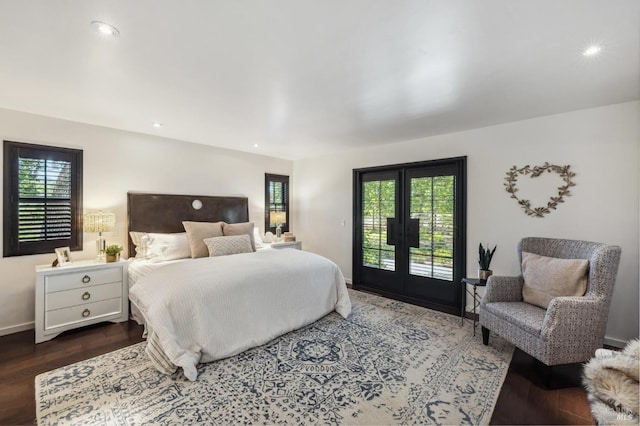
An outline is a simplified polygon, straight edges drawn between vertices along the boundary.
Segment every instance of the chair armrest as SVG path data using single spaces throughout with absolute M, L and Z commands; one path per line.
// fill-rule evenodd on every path
M 602 327 L 602 321 L 606 322 L 607 318 L 603 316 L 603 301 L 598 297 L 588 297 L 581 296 L 577 297 L 557 297 L 551 300 L 549 305 L 542 325 L 541 336 L 544 339 L 562 339 L 570 336 L 575 337 L 584 336 L 593 337 Z
M 522 276 L 514 277 L 490 276 L 487 284 L 485 293 L 480 304 L 484 304 L 492 302 L 518 302 L 522 301 L 522 289 L 524 282 Z

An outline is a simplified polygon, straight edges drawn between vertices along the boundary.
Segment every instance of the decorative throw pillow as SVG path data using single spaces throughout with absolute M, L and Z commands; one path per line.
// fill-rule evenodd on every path
M 244 235 L 232 236 L 214 237 L 205 239 L 204 242 L 208 248 L 209 254 L 211 257 L 218 256 L 222 256 L 243 253 L 250 253 L 254 251 L 252 248 L 249 235 L 243 234 Z
M 583 296 L 587 288 L 587 274 L 589 263 L 587 259 L 566 259 L 547 257 L 527 252 L 522 252 L 522 272 L 524 280 L 523 292 L 523 301 L 546 309 L 553 298 L 561 296 Z
M 154 262 L 160 262 L 188 258 L 191 256 L 191 251 L 188 238 L 186 233 L 147 233 L 146 254 L 145 259 Z M 140 240 L 144 241 L 144 235 Z
M 233 236 L 247 234 L 250 238 L 252 251 L 255 251 L 254 230 L 254 222 L 249 222 L 229 224 L 222 221 L 222 228 L 224 236 Z
M 182 222 L 188 237 L 191 250 L 191 257 L 193 258 L 208 257 L 209 256 L 207 247 L 203 240 L 207 238 L 223 236 L 222 227 L 223 222 L 195 222 L 186 221 Z

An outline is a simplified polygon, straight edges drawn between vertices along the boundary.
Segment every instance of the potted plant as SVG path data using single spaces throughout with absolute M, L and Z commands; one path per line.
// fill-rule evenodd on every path
M 479 279 L 483 280 L 487 280 L 492 275 L 492 271 L 490 269 L 490 265 L 492 258 L 497 246 L 491 249 L 487 246 L 486 250 L 480 242 L 479 247 L 479 260 L 478 258 L 479 265 L 479 269 L 478 273 Z
M 120 253 L 123 249 L 123 247 L 118 245 L 110 245 L 105 248 L 106 260 L 107 263 L 116 262 L 120 261 Z

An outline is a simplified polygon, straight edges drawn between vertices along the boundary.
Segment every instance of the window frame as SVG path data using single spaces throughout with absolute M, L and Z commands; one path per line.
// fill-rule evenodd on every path
M 286 198 L 285 202 L 286 222 L 281 228 L 283 233 L 289 231 L 290 226 L 290 177 L 287 175 L 282 175 L 265 173 L 265 232 L 269 232 L 276 233 L 276 227 L 270 227 L 270 212 L 272 211 L 270 207 L 270 182 L 280 182 L 286 184 Z
M 3 257 L 9 257 L 38 254 L 53 253 L 55 248 L 69 246 L 71 251 L 83 250 L 82 213 L 82 202 L 83 150 L 45 145 L 17 142 L 4 140 L 3 156 Z M 18 209 L 19 189 L 18 160 L 21 150 L 28 150 L 32 152 L 34 158 L 53 160 L 63 158 L 71 162 L 71 237 L 67 239 L 32 241 L 20 243 L 18 236 Z

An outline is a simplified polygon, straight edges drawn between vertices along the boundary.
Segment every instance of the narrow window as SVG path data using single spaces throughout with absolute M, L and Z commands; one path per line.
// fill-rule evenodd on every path
M 280 225 L 283 233 L 289 231 L 289 176 L 270 174 L 265 174 L 265 232 L 270 231 L 276 233 L 276 227 Z
M 71 250 L 82 250 L 82 244 L 82 150 L 55 147 L 4 141 L 4 234 L 3 257 L 47 253 L 53 253 L 55 248 L 69 246 Z

